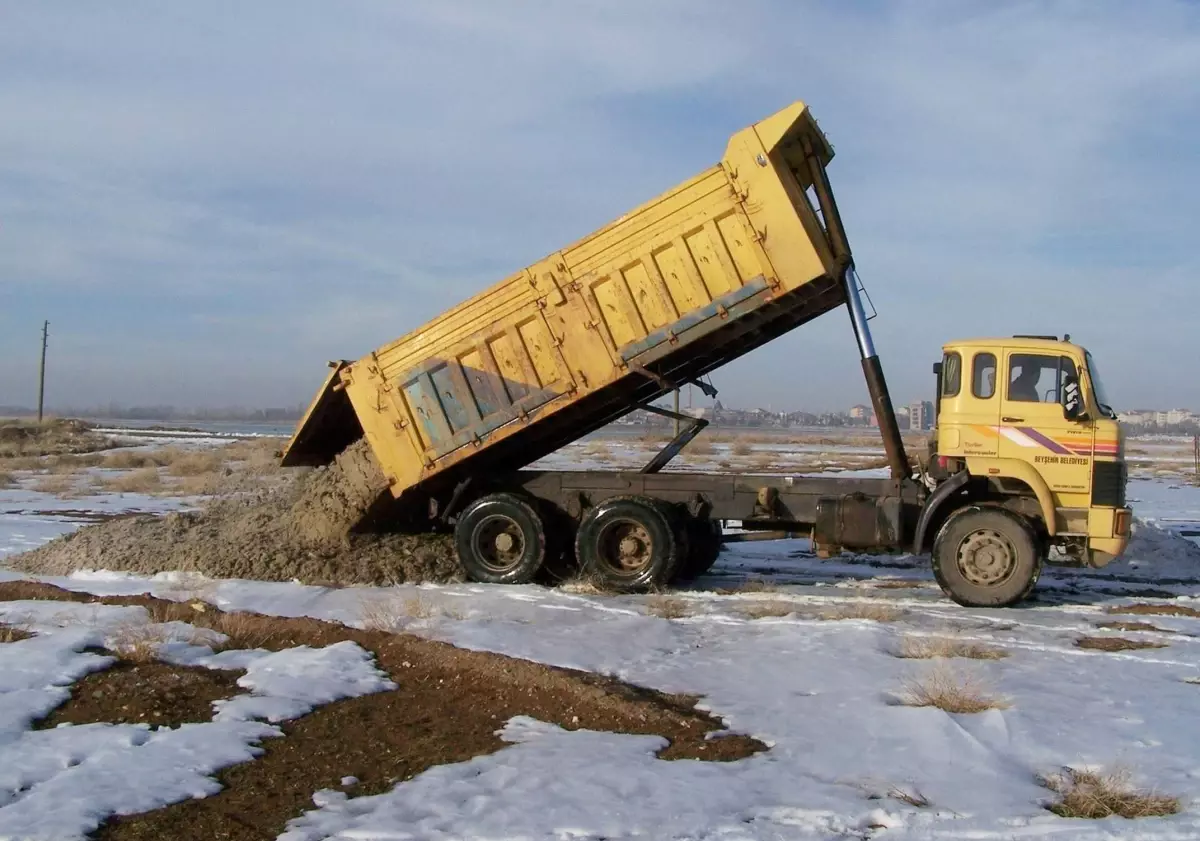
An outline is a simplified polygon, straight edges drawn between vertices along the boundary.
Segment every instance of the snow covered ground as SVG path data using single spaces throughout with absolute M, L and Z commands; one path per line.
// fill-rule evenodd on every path
M 223 608 L 361 624 L 367 600 L 410 601 L 414 594 L 439 608 L 402 621 L 405 630 L 464 646 L 607 674 L 664 691 L 696 695 L 734 730 L 770 744 L 767 752 L 732 764 L 657 760 L 658 738 L 566 730 L 525 718 L 497 723 L 511 747 L 467 762 L 435 768 L 376 797 L 347 798 L 343 792 L 314 792 L 313 810 L 290 824 L 285 839 L 798 839 L 1200 839 L 1200 685 L 1200 619 L 1183 616 L 1125 616 L 1105 611 L 1136 602 L 1200 608 L 1200 548 L 1178 535 L 1200 521 L 1200 488 L 1137 480 L 1128 489 L 1141 522 L 1127 557 L 1102 571 L 1049 569 L 1033 603 L 1011 610 L 966 610 L 943 599 L 922 559 L 906 557 L 814 559 L 804 540 L 738 545 L 727 550 L 709 576 L 677 595 L 685 615 L 668 620 L 655 615 L 655 597 L 611 597 L 533 587 L 441 586 L 339 589 L 231 580 L 205 586 L 205 597 Z M 74 680 L 105 663 L 85 650 L 135 608 L 79 608 L 63 603 L 0 603 L 3 616 L 19 616 L 40 634 L 0 648 L 0 836 L 72 837 L 115 809 L 147 809 L 173 798 L 210 795 L 214 768 L 250 757 L 257 741 L 274 735 L 271 719 L 299 715 L 340 688 L 347 695 L 384 688 L 362 651 L 212 654 L 181 639 L 171 657 L 190 664 L 247 668 L 245 697 L 225 704 L 214 722 L 152 732 L 129 725 L 90 725 L 31 732 L 28 722 L 56 703 Z M 1044 810 L 1051 795 L 1035 778 L 1067 766 L 1110 767 L 1130 767 L 1138 780 L 1185 799 L 1183 812 L 1170 818 L 1091 821 L 1063 819 Z M 907 683 L 937 666 L 895 656 L 904 639 L 948 636 L 1005 650 L 1005 660 L 952 662 L 1006 702 L 1008 706 L 972 715 L 898 704 Z M 172 505 L 163 499 L 95 497 L 69 503 L 15 489 L 0 492 L 0 556 L 78 526 L 79 515 L 55 514 L 55 505 L 112 510 Z M 106 596 L 147 592 L 180 599 L 178 575 L 149 580 L 96 571 L 50 582 Z M 1079 649 L 1082 636 L 1119 637 L 1163 644 L 1161 648 L 1112 652 Z M 896 621 L 819 619 L 823 612 L 865 606 L 894 608 Z M 1100 630 L 1107 620 L 1147 620 L 1156 630 Z M 747 609 L 764 605 L 783 615 L 752 619 Z M 270 664 L 283 671 L 277 682 L 255 677 Z M 903 801 L 919 795 L 930 802 L 922 809 Z
M 114 659 L 85 650 L 107 644 L 130 623 L 146 621 L 146 610 L 137 608 L 38 600 L 0 602 L 0 621 L 34 632 L 31 638 L 0 644 L 0 839 L 76 839 L 94 830 L 110 815 L 142 812 L 185 799 L 209 796 L 221 788 L 212 775 L 222 767 L 255 758 L 262 740 L 284 735 L 275 723 L 305 715 L 320 704 L 395 687 L 373 664 L 372 655 L 350 641 L 320 649 L 298 648 L 277 652 L 232 650 L 215 654 L 207 647 L 190 644 L 197 630 L 183 623 L 170 623 L 177 640 L 164 646 L 161 653 L 169 661 L 218 669 L 244 669 L 238 684 L 248 691 L 218 704 L 213 721 L 152 729 L 146 725 L 97 723 L 31 731 L 30 724 L 68 699 L 71 684 L 89 673 L 106 668 Z

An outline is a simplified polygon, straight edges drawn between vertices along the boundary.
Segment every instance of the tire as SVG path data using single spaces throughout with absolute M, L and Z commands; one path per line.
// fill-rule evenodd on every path
M 681 560 L 679 574 L 680 579 L 689 580 L 694 579 L 708 572 L 717 560 L 722 548 L 722 529 L 717 521 L 707 518 L 693 518 L 688 518 L 687 527 L 689 535 L 689 553 Z
M 576 555 L 585 575 L 601 588 L 619 592 L 642 592 L 667 585 L 673 576 L 679 563 L 679 546 L 669 510 L 653 499 L 633 496 L 608 499 L 588 511 L 580 523 L 575 542 Z
M 939 530 L 934 543 L 932 557 L 934 575 L 943 591 L 954 601 L 966 607 L 1006 607 L 1022 601 L 1031 593 L 1040 575 L 1042 558 L 1037 537 L 1026 521 L 1018 515 L 999 508 L 986 506 L 969 506 L 952 514 Z
M 547 541 L 544 521 L 532 504 L 519 496 L 507 493 L 497 493 L 485 496 L 475 501 L 463 512 L 455 526 L 455 547 L 460 562 L 470 581 L 495 584 L 522 584 L 531 582 L 542 569 L 547 557 Z

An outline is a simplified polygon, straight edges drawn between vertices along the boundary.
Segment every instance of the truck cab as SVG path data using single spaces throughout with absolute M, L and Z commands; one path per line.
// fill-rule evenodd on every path
M 942 361 L 934 367 L 938 382 L 937 416 L 931 444 L 931 472 L 943 487 L 955 487 L 973 500 L 1018 514 L 1031 526 L 1044 551 L 1055 546 L 1069 562 L 1092 567 L 1103 567 L 1126 550 L 1132 518 L 1125 501 L 1126 471 L 1122 430 L 1101 381 L 1095 358 L 1082 346 L 1051 336 L 1016 336 L 1008 338 L 963 340 L 944 344 Z M 965 568 L 968 579 L 973 571 L 969 562 Z

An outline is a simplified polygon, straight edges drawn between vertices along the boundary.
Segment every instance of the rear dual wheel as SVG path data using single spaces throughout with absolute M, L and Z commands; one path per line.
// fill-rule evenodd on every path
M 675 574 L 683 548 L 676 519 L 669 507 L 653 499 L 639 496 L 612 497 L 590 509 L 580 522 L 575 541 L 576 556 L 585 574 L 603 588 L 623 592 L 640 592 L 667 585 Z
M 717 521 L 704 517 L 689 517 L 685 521 L 684 526 L 689 538 L 688 554 L 681 561 L 678 572 L 678 577 L 685 580 L 691 580 L 708 572 L 718 559 L 722 546 L 722 529 Z
M 547 540 L 544 519 L 533 503 L 516 494 L 496 493 L 479 498 L 464 510 L 455 527 L 455 544 L 458 557 L 469 579 L 476 582 L 498 584 L 522 584 L 532 582 L 545 564 L 547 556 Z

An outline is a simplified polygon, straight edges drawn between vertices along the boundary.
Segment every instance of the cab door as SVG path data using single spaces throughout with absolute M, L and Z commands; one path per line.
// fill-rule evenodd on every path
M 1001 383 L 1000 456 L 1029 462 L 1043 477 L 1052 491 L 1070 494 L 1087 494 L 1090 489 L 1094 430 L 1091 421 L 1067 421 L 1062 402 L 1064 385 L 1069 377 L 1079 380 L 1075 360 L 1065 355 L 1009 348 L 1005 352 L 1004 377 Z
M 998 439 L 997 428 L 1000 412 L 999 400 L 996 396 L 996 389 L 998 361 L 996 354 L 987 350 L 965 350 L 963 363 L 965 384 L 956 407 L 955 416 L 959 423 L 962 455 L 970 456 L 993 457 L 998 456 Z

